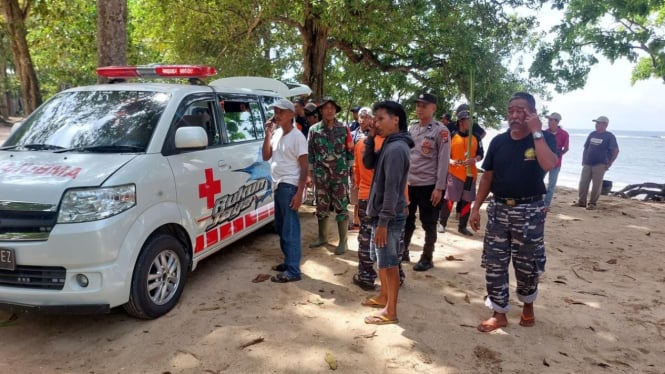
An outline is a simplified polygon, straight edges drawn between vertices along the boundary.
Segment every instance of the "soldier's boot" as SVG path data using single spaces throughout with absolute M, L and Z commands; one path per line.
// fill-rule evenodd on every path
M 327 218 L 323 218 L 318 220 L 318 236 L 317 240 L 309 244 L 309 248 L 314 248 L 326 245 L 327 244 L 327 228 L 328 222 Z
M 468 230 L 467 226 L 470 214 L 466 214 L 460 217 L 458 231 L 462 234 L 466 236 L 473 236 L 473 233 Z
M 335 250 L 335 255 L 340 255 L 344 254 L 347 248 L 348 221 L 348 218 L 337 222 L 339 238 L 339 243 Z

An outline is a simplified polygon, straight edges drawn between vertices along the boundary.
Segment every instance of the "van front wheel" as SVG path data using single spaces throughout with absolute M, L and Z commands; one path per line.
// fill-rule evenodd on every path
M 184 245 L 172 236 L 162 234 L 151 238 L 144 247 L 137 260 L 133 274 L 129 300 L 124 306 L 125 310 L 132 316 L 143 319 L 154 319 L 167 313 L 177 304 L 186 282 L 188 268 Z

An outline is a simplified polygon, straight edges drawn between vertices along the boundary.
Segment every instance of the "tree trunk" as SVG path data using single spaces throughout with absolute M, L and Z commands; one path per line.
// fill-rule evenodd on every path
M 306 13 L 305 23 L 302 31 L 303 35 L 303 82 L 311 87 L 314 100 L 320 100 L 324 94 L 324 74 L 326 65 L 327 49 L 329 30 L 327 26 L 322 25 L 320 21 L 315 16 Z
M 97 8 L 98 12 L 97 25 L 97 66 L 126 65 L 126 57 L 127 35 L 126 29 L 127 19 L 127 0 L 97 0 Z M 98 77 L 98 82 L 103 83 L 106 81 L 104 77 Z
M 4 41 L 1 46 L 0 55 L 0 86 L 1 90 L 0 95 L 0 116 L 3 121 L 11 115 L 9 101 L 9 94 L 10 90 L 9 77 L 7 73 L 7 61 L 5 58 L 6 52 L 4 49 Z
M 27 16 L 27 5 L 25 10 L 20 8 L 17 0 L 1 0 L 0 4 L 6 20 L 7 30 L 9 35 L 13 58 L 14 62 L 21 86 L 24 115 L 31 113 L 42 103 L 42 99 L 36 74 L 32 62 L 27 43 L 26 35 L 25 20 Z

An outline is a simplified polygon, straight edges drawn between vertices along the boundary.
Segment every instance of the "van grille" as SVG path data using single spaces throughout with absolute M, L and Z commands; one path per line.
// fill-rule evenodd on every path
M 14 271 L 0 269 L 0 286 L 23 288 L 61 290 L 63 289 L 66 277 L 66 269 L 62 267 L 30 266 L 17 265 Z
M 40 240 L 46 240 L 57 219 L 57 207 L 53 205 L 33 203 L 16 202 L 0 201 L 0 241 L 17 241 Z

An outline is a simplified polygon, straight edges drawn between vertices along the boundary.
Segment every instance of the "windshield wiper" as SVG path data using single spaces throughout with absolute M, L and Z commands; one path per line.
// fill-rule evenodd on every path
M 53 153 L 76 152 L 81 152 L 104 153 L 115 153 L 130 152 L 128 153 L 145 152 L 145 147 L 136 146 L 130 145 L 99 145 L 95 146 L 86 146 L 76 147 L 64 149 L 59 149 Z
M 47 144 L 35 143 L 31 143 L 33 144 L 29 144 L 17 145 L 16 148 L 24 148 L 30 150 L 60 150 L 64 148 L 65 147 L 55 145 Z

